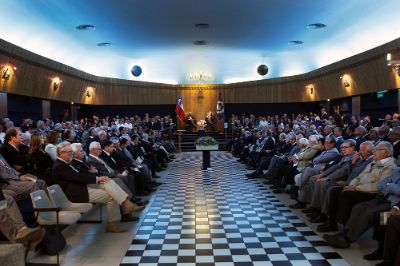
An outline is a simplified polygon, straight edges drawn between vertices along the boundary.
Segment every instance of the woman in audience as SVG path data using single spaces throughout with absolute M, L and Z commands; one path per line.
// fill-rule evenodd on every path
M 46 181 L 47 185 L 49 186 L 53 184 L 51 176 L 51 168 L 53 164 L 53 161 L 49 154 L 43 150 L 43 145 L 41 135 L 38 133 L 34 133 L 31 138 L 31 143 L 29 148 L 30 162 L 34 170 L 34 174 L 40 178 Z
M 46 143 L 45 152 L 49 154 L 49 155 L 53 161 L 56 161 L 57 157 L 56 144 L 57 146 L 59 136 L 59 132 L 57 131 L 49 131 L 46 136 Z

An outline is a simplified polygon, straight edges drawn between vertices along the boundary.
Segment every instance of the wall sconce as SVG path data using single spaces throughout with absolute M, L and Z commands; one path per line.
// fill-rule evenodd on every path
M 344 86 L 346 87 L 350 87 L 350 83 L 349 79 L 347 75 L 344 75 L 339 78 L 342 80 Z
M 9 80 L 10 76 L 10 69 L 9 67 L 5 67 L 3 71 L 2 78 L 2 79 L 7 80 Z
M 314 87 L 311 85 L 307 85 L 306 88 L 309 92 L 311 96 L 314 94 Z
M 400 60 L 392 60 L 390 52 L 389 54 L 388 52 L 387 57 L 388 66 L 392 66 L 396 71 L 397 74 L 400 78 Z
M 85 94 L 87 98 L 88 96 L 88 98 L 92 97 L 93 93 L 94 93 L 95 89 L 94 87 L 87 87 Z
M 57 77 L 53 79 L 53 89 L 54 91 L 58 90 L 61 85 L 62 81 L 63 80 L 61 80 Z

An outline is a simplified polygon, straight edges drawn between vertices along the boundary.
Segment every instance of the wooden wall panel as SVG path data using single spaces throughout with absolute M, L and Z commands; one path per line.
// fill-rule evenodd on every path
M 197 97 L 193 88 L 200 85 L 172 85 L 98 77 L 78 70 L 35 54 L 13 45 L 0 39 L 0 66 L 16 66 L 17 70 L 13 73 L 8 81 L 0 79 L 0 91 L 16 94 L 67 102 L 100 105 L 172 104 L 176 103 L 177 97 L 182 92 L 184 96 L 184 100 L 189 102 L 188 108 L 197 110 L 202 116 L 206 109 L 215 111 L 215 104 L 218 93 L 222 92 L 223 100 L 227 103 L 279 103 L 325 101 L 324 100 L 364 94 L 387 89 L 400 88 L 400 77 L 396 74 L 394 69 L 386 65 L 386 53 L 391 51 L 393 59 L 400 59 L 400 38 L 376 48 L 305 74 L 264 80 L 232 84 L 210 85 L 203 85 L 210 101 L 209 105 L 194 101 Z M 57 76 L 63 81 L 60 88 L 54 92 L 51 79 Z M 345 88 L 339 77 L 345 74 L 349 76 L 351 87 Z M 86 97 L 85 92 L 88 86 L 95 88 L 94 95 L 90 98 Z M 310 94 L 306 87 L 310 83 L 314 88 L 314 95 Z

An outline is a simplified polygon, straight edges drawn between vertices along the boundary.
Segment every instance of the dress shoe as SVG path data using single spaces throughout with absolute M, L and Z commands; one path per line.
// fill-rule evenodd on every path
M 376 266 L 392 266 L 395 264 L 393 262 L 385 261 L 382 262 L 375 265 Z
M 119 226 L 117 223 L 113 222 L 108 222 L 106 226 L 106 232 L 117 233 L 127 232 L 128 230 L 129 229 Z
M 161 178 L 161 176 L 155 174 L 151 177 L 154 178 Z
M 249 170 L 256 170 L 256 168 L 252 166 L 250 166 L 245 169 Z
M 245 174 L 246 177 L 253 177 L 257 176 L 257 172 L 253 172 Z
M 338 248 L 348 248 L 350 245 L 349 241 L 348 241 L 343 237 L 335 235 L 324 235 L 323 237 L 327 244 L 333 247 Z
M 309 220 L 311 221 L 309 222 L 314 223 L 322 223 L 327 221 L 327 217 L 324 215 L 321 214 L 316 217 Z
M 313 219 L 318 217 L 320 214 L 319 212 L 315 212 L 311 213 L 307 213 L 306 215 L 309 219 Z
M 152 181 L 154 182 L 150 182 L 150 186 L 151 185 L 155 187 L 157 187 L 163 184 L 164 183 L 156 182 Z
M 42 228 L 38 227 L 34 228 L 24 227 L 22 229 L 18 231 L 17 235 L 15 237 L 15 242 L 24 244 L 24 245 L 28 244 L 29 250 L 33 250 L 42 240 L 45 234 L 45 230 Z
M 139 217 L 132 216 L 129 214 L 124 214 L 126 215 L 122 215 L 121 218 L 121 222 L 131 222 L 138 221 L 139 219 Z
M 273 183 L 273 181 L 271 180 L 265 180 L 267 181 L 263 181 L 263 183 L 269 185 Z
M 276 194 L 281 194 L 283 192 L 281 188 L 276 188 L 278 189 L 274 189 L 272 192 Z
M 366 260 L 382 260 L 383 258 L 383 251 L 378 249 L 373 252 L 362 257 Z
M 148 204 L 150 202 L 147 200 L 143 200 L 135 203 L 139 206 L 144 206 Z
M 273 185 L 268 188 L 272 189 L 276 189 L 280 188 L 280 187 L 276 185 Z
M 310 207 L 308 208 L 307 208 L 303 210 L 302 211 L 302 212 L 307 214 L 312 213 L 314 213 L 319 210 L 315 209 L 317 208 Z
M 328 222 L 326 222 L 326 223 L 318 225 L 317 227 L 317 231 L 320 232 L 333 232 L 338 231 L 338 229 L 337 224 L 332 224 Z
M 149 196 L 151 193 L 150 192 L 146 190 L 147 191 L 144 191 L 136 194 L 139 196 Z
M 301 209 L 306 208 L 306 204 L 302 203 L 303 202 L 298 202 L 295 204 L 289 205 L 289 208 L 294 209 Z
M 128 200 L 126 200 L 122 203 L 121 207 L 122 207 L 123 214 L 128 214 L 134 212 L 138 212 L 144 209 L 146 207 L 144 206 L 139 206 L 132 202 Z

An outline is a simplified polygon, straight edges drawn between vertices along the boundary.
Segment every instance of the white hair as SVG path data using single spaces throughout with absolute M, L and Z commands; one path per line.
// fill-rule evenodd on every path
M 317 135 L 313 135 L 309 136 L 309 141 L 312 143 L 317 143 L 319 139 L 319 136 Z
M 305 138 L 301 138 L 299 141 L 299 143 L 305 146 L 308 146 L 309 144 L 309 140 Z
M 82 149 L 82 147 L 81 143 L 72 143 L 71 146 L 73 153 L 79 152 L 78 151 L 78 147 L 81 147 Z
M 90 143 L 89 147 L 89 151 L 95 149 L 99 146 L 101 146 L 99 142 L 95 141 L 94 141 Z

